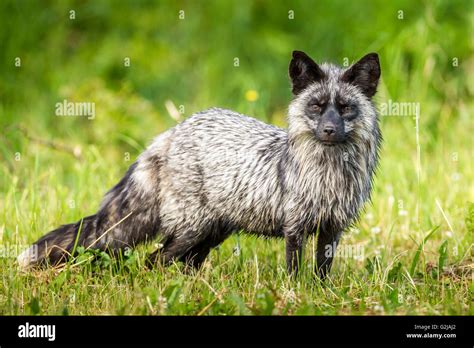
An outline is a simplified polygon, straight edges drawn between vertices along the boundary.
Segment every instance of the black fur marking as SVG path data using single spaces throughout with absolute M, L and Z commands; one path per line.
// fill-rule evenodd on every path
M 375 53 L 370 53 L 361 59 L 351 67 L 347 70 L 341 78 L 342 81 L 358 86 L 367 97 L 370 98 L 376 93 L 378 83 L 381 73 L 380 65 L 378 55 Z
M 289 68 L 289 73 L 292 83 L 292 90 L 293 94 L 297 95 L 302 91 L 310 84 L 317 81 L 323 80 L 325 77 L 325 75 L 318 65 L 308 56 L 304 52 L 298 51 L 293 51 L 293 58 L 290 63 Z

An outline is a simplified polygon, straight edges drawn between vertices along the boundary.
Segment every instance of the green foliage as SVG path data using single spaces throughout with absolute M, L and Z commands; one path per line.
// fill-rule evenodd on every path
M 467 214 L 465 220 L 466 225 L 468 234 L 469 233 L 472 234 L 474 233 L 474 203 L 468 203 L 467 212 Z
M 448 258 L 448 242 L 446 239 L 441 245 L 439 249 L 439 255 L 438 268 L 440 272 L 444 269 L 443 268 L 445 265 Z
M 433 234 L 439 227 L 435 227 L 429 232 L 420 244 L 419 244 L 412 261 L 410 269 L 410 275 L 413 276 L 417 265 L 424 246 L 429 239 Z
M 35 315 L 40 313 L 40 304 L 38 298 L 34 297 L 29 303 L 29 307 L 30 307 L 31 314 Z
M 212 253 L 200 272 L 188 274 L 180 264 L 149 270 L 144 266 L 146 255 L 157 247 L 148 244 L 112 257 L 102 251 L 76 246 L 75 257 L 62 267 L 19 273 L 12 255 L 0 258 L 0 314 L 127 314 L 193 315 L 472 314 L 474 210 L 472 155 L 474 71 L 473 42 L 474 5 L 473 1 L 291 1 L 249 0 L 237 1 L 67 1 L 45 2 L 27 1 L 0 1 L 0 246 L 24 248 L 51 229 L 96 212 L 103 193 L 112 187 L 154 136 L 177 123 L 165 105 L 170 100 L 185 117 L 212 106 L 227 107 L 285 128 L 285 111 L 291 98 L 287 70 L 292 50 L 305 50 L 318 61 L 353 62 L 370 51 L 379 52 L 383 76 L 374 102 L 380 107 L 390 101 L 420 103 L 418 138 L 415 115 L 380 117 L 384 141 L 372 200 L 356 227 L 346 232 L 339 248 L 362 245 L 362 255 L 337 257 L 330 277 L 324 284 L 314 278 L 315 240 L 309 239 L 302 273 L 296 280 L 286 277 L 283 241 L 234 235 Z M 96 118 L 55 116 L 55 104 L 64 100 L 95 102 Z M 16 58 L 21 58 L 21 66 L 15 66 Z M 130 57 L 130 67 L 123 64 Z

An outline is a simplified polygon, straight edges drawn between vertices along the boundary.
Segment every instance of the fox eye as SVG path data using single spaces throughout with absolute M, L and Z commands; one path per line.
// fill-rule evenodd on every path
M 352 110 L 352 106 L 350 105 L 342 105 L 341 108 L 342 113 L 345 114 L 350 113 Z
M 309 107 L 311 111 L 319 113 L 321 112 L 325 104 L 324 102 L 320 101 L 313 101 L 309 103 Z

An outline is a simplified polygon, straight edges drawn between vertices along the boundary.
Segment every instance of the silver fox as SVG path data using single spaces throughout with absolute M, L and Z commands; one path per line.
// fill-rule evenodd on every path
M 150 264 L 160 262 L 166 265 L 174 261 L 183 261 L 194 270 L 199 268 L 211 250 L 233 233 L 241 230 L 263 236 L 284 237 L 286 244 L 286 262 L 289 273 L 296 274 L 300 268 L 306 236 L 317 233 L 317 274 L 323 279 L 328 274 L 335 252 L 328 253 L 327 248 L 336 246 L 344 230 L 357 219 L 364 204 L 370 197 L 373 177 L 377 166 L 381 137 L 376 110 L 371 100 L 376 91 L 380 75 L 379 56 L 372 52 L 347 69 L 325 63 L 320 66 L 303 52 L 294 51 L 289 70 L 294 97 L 288 109 L 288 131 L 228 110 L 214 108 L 198 113 L 158 136 L 130 167 L 121 181 L 106 194 L 97 213 L 72 224 L 64 225 L 40 238 L 33 246 L 18 257 L 19 265 L 25 268 L 45 263 L 58 264 L 65 261 L 77 245 L 115 252 L 161 236 L 162 247 L 149 257 Z M 32 247 L 38 252 L 33 258 Z

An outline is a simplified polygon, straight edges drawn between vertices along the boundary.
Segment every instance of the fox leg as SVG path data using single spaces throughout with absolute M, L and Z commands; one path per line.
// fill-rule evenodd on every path
M 156 263 L 161 262 L 165 267 L 174 261 L 179 261 L 185 263 L 188 268 L 195 269 L 199 269 L 212 249 L 222 243 L 231 233 L 222 229 L 217 233 L 210 234 L 198 242 L 193 244 L 193 240 L 197 238 L 189 237 L 184 240 L 172 237 L 164 243 L 163 247 L 157 250 L 151 254 L 148 261 L 150 266 Z
M 319 275 L 320 279 L 324 280 L 329 272 L 335 255 L 337 246 L 342 232 L 337 232 L 329 228 L 321 228 L 318 235 L 316 262 L 317 261 L 316 273 Z
M 196 245 L 192 248 L 179 259 L 183 262 L 188 266 L 192 267 L 194 269 L 198 270 L 202 265 L 211 250 L 223 242 L 231 233 L 221 233 L 222 234 L 208 236 L 207 238 Z
M 294 219 L 288 221 L 282 226 L 282 231 L 285 238 L 286 252 L 286 260 L 287 270 L 289 274 L 294 276 L 297 275 L 303 259 L 303 252 L 305 241 L 305 229 L 303 223 Z
M 297 275 L 303 259 L 304 235 L 301 230 L 297 232 L 289 230 L 285 233 L 286 249 L 286 256 L 287 270 L 289 274 L 293 275 Z
M 166 267 L 175 261 L 181 261 L 181 258 L 188 252 L 197 246 L 197 244 L 193 245 L 196 242 L 191 238 L 184 239 L 171 235 L 165 239 L 164 243 L 162 247 L 158 249 L 148 256 L 147 261 L 147 267 L 152 268 L 157 264 L 161 264 Z

